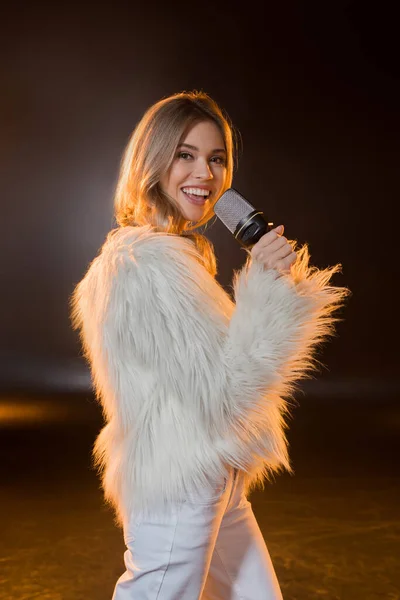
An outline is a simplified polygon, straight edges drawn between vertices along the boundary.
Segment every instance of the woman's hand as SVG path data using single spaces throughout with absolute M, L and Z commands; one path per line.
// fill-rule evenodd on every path
M 284 226 L 280 225 L 263 235 L 257 243 L 253 247 L 251 251 L 251 256 L 256 260 L 263 263 L 265 269 L 275 269 L 282 272 L 286 272 L 290 271 L 290 266 L 295 262 L 297 254 L 293 249 L 286 237 L 283 236 Z

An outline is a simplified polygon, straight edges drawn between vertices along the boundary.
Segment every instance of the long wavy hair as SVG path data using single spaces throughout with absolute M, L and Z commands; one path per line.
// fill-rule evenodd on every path
M 213 207 L 218 198 L 216 197 L 202 219 L 197 222 L 188 221 L 184 216 L 177 201 L 160 188 L 160 178 L 171 166 L 175 156 L 177 147 L 190 127 L 199 122 L 210 121 L 216 125 L 221 133 L 227 154 L 226 165 L 226 176 L 221 194 L 231 186 L 234 169 L 236 165 L 238 143 L 240 135 L 227 115 L 209 95 L 202 91 L 195 90 L 190 92 L 181 92 L 162 99 L 150 107 L 145 113 L 134 129 L 124 152 L 114 198 L 114 210 L 116 222 L 121 226 L 150 225 L 156 230 L 190 237 L 195 244 L 206 268 L 215 276 L 217 269 L 212 243 L 203 235 L 193 231 L 208 222 L 214 215 Z

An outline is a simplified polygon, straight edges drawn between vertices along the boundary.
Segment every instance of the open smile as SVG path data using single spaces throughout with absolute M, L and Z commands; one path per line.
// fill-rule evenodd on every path
M 197 205 L 204 205 L 207 200 L 211 195 L 211 191 L 209 190 L 189 188 L 182 188 L 181 191 L 190 202 Z

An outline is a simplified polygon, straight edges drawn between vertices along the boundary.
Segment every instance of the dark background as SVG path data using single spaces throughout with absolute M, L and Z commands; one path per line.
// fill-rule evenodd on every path
M 398 205 L 399 109 L 400 92 L 397 18 L 389 4 L 292 2 L 237 8 L 227 3 L 126 4 L 117 6 L 16 4 L 5 13 L 1 42 L 3 87 L 1 98 L 2 228 L 1 277 L 1 384 L 6 387 L 27 386 L 84 389 L 89 385 L 87 369 L 79 355 L 79 343 L 69 324 L 68 297 L 113 226 L 112 201 L 121 155 L 132 129 L 150 104 L 177 91 L 199 89 L 206 91 L 225 109 L 241 133 L 243 144 L 234 184 L 252 203 L 264 210 L 269 220 L 285 224 L 285 235 L 310 244 L 313 263 L 321 267 L 341 262 L 344 274 L 335 276 L 336 285 L 347 285 L 353 291 L 338 327 L 338 337 L 324 348 L 321 357 L 327 368 L 319 377 L 335 390 L 397 388 L 399 276 L 394 212 Z M 216 223 L 206 231 L 217 247 L 220 282 L 229 287 L 233 268 L 241 266 L 245 256 L 222 225 Z
M 123 571 L 124 540 L 104 502 L 91 461 L 92 444 L 102 424 L 101 412 L 92 394 L 88 369 L 69 321 L 69 296 L 115 224 L 112 204 L 121 155 L 133 128 L 151 103 L 176 92 L 202 88 L 227 111 L 243 139 L 234 186 L 277 225 L 283 222 L 287 237 L 309 245 L 313 263 L 321 268 L 341 262 L 344 272 L 334 276 L 334 284 L 348 286 L 353 294 L 342 311 L 336 337 L 318 351 L 325 368 L 303 384 L 288 434 L 294 477 L 284 473 L 250 498 L 272 558 L 285 600 L 367 600 L 399 598 L 400 487 L 399 470 L 399 281 L 397 227 L 400 97 L 399 36 L 395 2 L 288 2 L 253 3 L 199 2 L 100 4 L 7 3 L 0 16 L 0 128 L 1 201 L 0 388 L 0 600 L 110 600 L 115 582 Z M 205 232 L 215 244 L 221 283 L 229 289 L 233 270 L 243 265 L 245 254 L 217 219 Z

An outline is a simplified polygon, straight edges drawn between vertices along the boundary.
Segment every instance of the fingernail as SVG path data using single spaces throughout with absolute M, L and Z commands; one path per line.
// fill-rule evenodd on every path
M 279 225 L 279 226 L 275 228 L 275 231 L 278 233 L 283 233 L 284 227 L 283 225 Z

